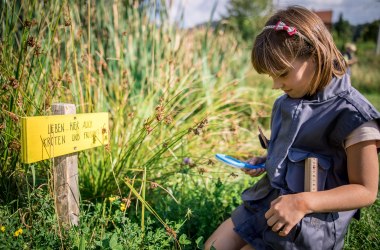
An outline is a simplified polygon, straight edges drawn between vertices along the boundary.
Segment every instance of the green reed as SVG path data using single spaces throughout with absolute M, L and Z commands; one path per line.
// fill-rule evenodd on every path
M 185 157 L 199 158 L 200 168 L 211 159 L 215 151 L 246 152 L 246 147 L 256 135 L 247 129 L 260 121 L 255 118 L 268 115 L 259 112 L 265 104 L 260 101 L 262 93 L 248 86 L 244 76 L 249 68 L 248 58 L 249 48 L 239 48 L 239 43 L 232 35 L 220 30 L 203 29 L 188 31 L 179 29 L 168 22 L 167 9 L 163 2 L 155 2 L 139 5 L 137 1 L 97 1 L 67 1 L 40 2 L 36 1 L 3 1 L 1 11 L 1 105 L 1 129 L 0 133 L 2 162 L 1 176 L 2 199 L 11 200 L 26 190 L 18 179 L 24 180 L 34 186 L 49 180 L 51 174 L 49 161 L 26 165 L 20 163 L 20 116 L 51 115 L 50 105 L 57 102 L 75 103 L 78 112 L 109 112 L 111 136 L 109 146 L 79 153 L 81 195 L 83 199 L 94 199 L 112 194 L 126 195 L 129 189 L 123 183 L 124 178 L 142 178 L 142 172 L 147 177 L 135 187 L 141 194 L 146 191 L 145 182 L 159 180 L 166 184 L 178 172 Z M 19 194 L 10 191 L 16 185 L 19 190 Z

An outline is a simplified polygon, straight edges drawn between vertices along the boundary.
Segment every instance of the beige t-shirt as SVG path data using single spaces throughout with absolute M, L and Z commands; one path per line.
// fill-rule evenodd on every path
M 345 148 L 347 149 L 348 147 L 360 142 L 371 140 L 376 140 L 377 147 L 380 148 L 380 129 L 376 121 L 370 121 L 363 124 L 349 134 L 345 141 Z

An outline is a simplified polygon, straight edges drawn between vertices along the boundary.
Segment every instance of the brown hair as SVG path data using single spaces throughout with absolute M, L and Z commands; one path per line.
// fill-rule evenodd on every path
M 284 10 L 279 10 L 267 21 L 265 26 L 275 25 L 280 21 L 284 22 L 286 25 L 295 27 L 298 33 L 291 36 L 285 30 L 277 31 L 273 28 L 265 29 L 256 37 L 252 51 L 251 58 L 252 65 L 258 73 L 263 73 L 278 77 L 289 70 L 292 66 L 292 62 L 296 59 L 307 59 L 311 58 L 315 61 L 316 69 L 310 86 L 309 95 L 311 95 L 325 87 L 331 80 L 333 76 L 340 77 L 345 74 L 347 66 L 346 62 L 334 43 L 331 35 L 320 18 L 313 12 L 299 6 L 291 6 Z

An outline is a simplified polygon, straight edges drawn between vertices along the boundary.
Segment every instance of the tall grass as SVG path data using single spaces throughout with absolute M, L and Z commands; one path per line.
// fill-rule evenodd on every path
M 176 200 L 171 187 L 181 182 L 177 174 L 184 171 L 184 158 L 192 159 L 188 173 L 200 176 L 211 167 L 214 152 L 252 152 L 252 141 L 257 137 L 246 128 L 256 124 L 263 106 L 269 105 L 251 100 L 259 100 L 262 93 L 253 88 L 240 86 L 249 66 L 244 54 L 249 51 L 241 49 L 233 35 L 206 29 L 188 32 L 180 30 L 168 23 L 165 4 L 161 2 L 139 5 L 137 1 L 113 2 L 99 0 L 82 2 L 64 1 L 39 2 L 35 1 L 5 1 L 1 2 L 1 126 L 1 201 L 7 203 L 17 200 L 12 209 L 21 209 L 28 201 L 27 196 L 41 184 L 48 183 L 51 191 L 51 161 L 45 161 L 27 165 L 20 162 L 20 116 L 51 115 L 50 104 L 57 102 L 75 103 L 78 112 L 110 112 L 111 137 L 109 146 L 79 153 L 79 178 L 82 200 L 99 201 L 113 194 L 121 197 L 128 206 L 132 217 L 140 218 L 142 228 L 145 224 L 146 209 L 160 197 L 149 196 L 149 184 L 158 185 L 167 197 Z M 169 227 L 152 208 L 149 212 L 154 213 L 166 229 Z
M 220 27 L 212 29 L 206 27 L 193 30 L 182 30 L 168 22 L 165 1 L 110 1 L 102 0 L 78 1 L 1 1 L 0 6 L 1 36 L 0 87 L 1 112 L 0 117 L 0 195 L 0 226 L 6 226 L 5 232 L 15 232 L 20 224 L 24 230 L 23 239 L 6 246 L 13 247 L 32 247 L 42 244 L 52 248 L 84 248 L 128 246 L 133 250 L 160 246 L 164 249 L 201 247 L 202 242 L 239 202 L 239 192 L 254 181 L 216 164 L 213 157 L 216 152 L 223 152 L 242 157 L 264 153 L 258 146 L 256 128 L 259 123 L 268 129 L 271 104 L 278 94 L 272 91 L 268 79 L 253 72 L 249 62 L 250 47 Z M 51 104 L 58 102 L 75 103 L 78 112 L 109 112 L 111 139 L 108 146 L 79 152 L 79 180 L 81 196 L 81 225 L 62 235 L 58 233 L 52 199 L 51 160 L 26 165 L 20 162 L 20 116 L 51 115 Z M 129 246 L 128 241 L 137 241 L 135 245 Z M 0 232 L 1 239 L 8 239 Z M 213 217 L 208 209 L 212 207 Z

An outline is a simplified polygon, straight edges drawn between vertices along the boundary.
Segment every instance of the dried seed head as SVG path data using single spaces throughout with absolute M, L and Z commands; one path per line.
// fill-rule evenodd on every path
M 22 108 L 23 104 L 23 98 L 21 94 L 19 94 L 17 101 L 17 106 L 18 104 L 19 108 Z
M 163 120 L 165 111 L 164 112 L 164 107 L 163 103 L 164 101 L 163 97 L 160 97 L 159 102 L 159 103 L 156 107 L 155 109 L 156 113 L 156 120 L 160 122 L 161 121 Z
M 123 198 L 122 201 L 125 205 L 126 208 L 129 208 L 131 204 L 131 199 L 129 198 Z
M 194 130 L 193 128 L 193 133 L 196 135 L 200 135 L 200 133 L 201 129 L 197 128 L 195 128 Z
M 161 112 L 157 112 L 155 116 L 157 121 L 159 122 L 163 120 L 163 114 Z
M 70 17 L 66 17 L 64 21 L 64 24 L 66 27 L 71 26 L 71 18 Z
M 51 104 L 51 98 L 48 96 L 47 96 L 44 102 L 44 106 L 46 110 L 50 108 Z
M 208 123 L 208 121 L 206 117 L 205 119 L 204 119 L 200 122 L 192 129 L 190 130 L 196 135 L 200 135 L 203 130 Z
M 18 88 L 20 84 L 19 84 L 18 80 L 12 77 L 10 78 L 9 79 L 9 86 L 10 86 L 15 89 L 16 89 Z
M 8 84 L 4 83 L 2 87 L 3 88 L 1 89 L 5 91 L 10 89 L 10 86 Z
M 15 140 L 12 140 L 9 144 L 8 146 L 10 150 L 17 152 L 19 152 L 21 150 L 21 146 L 19 142 Z
M 83 30 L 82 29 L 78 29 L 77 33 L 76 34 L 76 38 L 77 40 L 80 39 L 83 33 Z
M 174 229 L 170 228 L 171 227 L 166 227 L 166 231 L 168 235 L 176 239 L 177 237 L 177 235 Z
M 194 164 L 193 162 L 188 165 L 190 166 L 188 167 L 193 168 L 197 166 L 195 162 Z
M 214 165 L 215 163 L 213 160 L 209 159 L 207 163 L 207 165 Z
M 62 80 L 65 81 L 70 84 L 71 82 L 72 84 L 72 80 L 70 74 L 67 72 L 66 71 L 63 75 L 63 76 Z
M 166 123 L 164 124 L 170 125 L 173 121 L 173 117 L 171 115 L 167 115 L 165 118 L 164 122 Z
M 159 186 L 158 183 L 154 182 L 151 182 L 150 184 L 150 188 L 153 189 L 157 188 Z
M 145 124 L 144 127 L 146 130 L 149 135 L 151 133 L 153 129 L 149 124 Z
M 205 118 L 199 123 L 198 128 L 202 129 L 203 128 L 208 124 L 208 120 L 209 119 Z
M 36 44 L 36 39 L 34 37 L 30 36 L 29 36 L 26 43 L 27 43 L 27 46 L 32 47 L 34 47 Z
M 201 167 L 201 168 L 198 169 L 198 173 L 202 175 L 205 173 L 209 172 L 208 171 L 207 169 Z
M 238 174 L 232 173 L 228 176 L 234 178 L 238 177 Z
M 25 20 L 23 24 L 24 27 L 29 29 L 37 24 L 37 21 L 33 19 L 34 20 L 28 21 L 30 20 Z
M 19 117 L 15 114 L 9 111 L 7 112 L 12 121 L 13 121 L 17 123 L 19 121 Z
M 38 57 L 42 54 L 43 54 L 43 53 L 41 49 L 41 45 L 37 44 L 35 44 L 35 47 L 34 54 L 37 58 Z
M 150 124 L 152 123 L 152 120 L 147 119 L 144 123 L 144 127 L 148 134 L 150 134 L 153 129 Z

